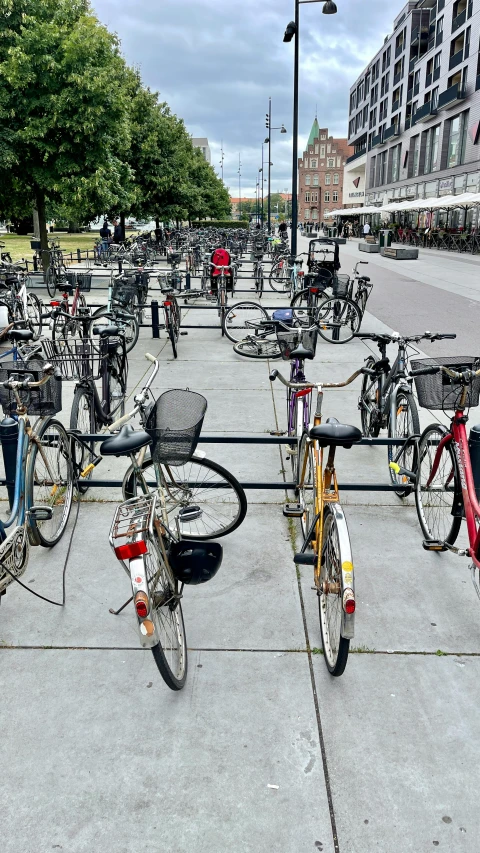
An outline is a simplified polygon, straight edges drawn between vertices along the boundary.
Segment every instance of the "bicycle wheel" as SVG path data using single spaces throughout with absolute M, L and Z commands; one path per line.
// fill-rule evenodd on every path
M 180 600 L 175 598 L 176 587 L 164 562 L 161 549 L 157 543 L 154 549 L 151 540 L 148 543 L 148 552 L 142 556 L 150 601 L 150 609 L 159 641 L 151 650 L 158 669 L 163 679 L 169 688 L 173 690 L 180 690 L 185 684 L 188 668 L 186 638 L 182 609 Z
M 359 404 L 361 419 L 362 432 L 365 437 L 378 437 L 381 425 L 381 419 L 378 407 L 378 402 L 380 399 L 380 385 L 378 377 L 371 377 L 365 374 L 362 379 L 361 396 L 360 394 Z M 375 368 L 375 358 L 369 357 L 365 363 L 365 367 L 371 370 Z
M 287 413 L 288 435 L 294 438 L 292 445 L 287 445 L 287 452 L 290 457 L 290 461 L 292 470 L 293 480 L 297 482 L 297 472 L 300 442 L 304 426 L 303 422 L 304 412 L 304 397 L 298 398 L 292 389 L 288 389 L 287 396 Z
M 254 302 L 245 301 L 237 303 L 229 308 L 226 312 L 224 322 L 225 330 L 225 334 L 229 340 L 235 343 L 242 341 L 248 333 L 253 334 L 254 330 L 260 327 L 260 323 L 268 320 L 268 315 L 265 309 Z
M 407 439 L 410 435 L 420 435 L 420 424 L 417 406 L 413 394 L 400 390 L 397 394 L 394 419 L 389 415 L 388 422 L 388 436 L 392 438 Z M 388 463 L 395 459 L 399 465 L 412 472 L 414 465 L 415 448 L 412 441 L 406 448 L 401 456 L 397 458 L 400 447 L 396 445 L 388 445 Z M 390 476 L 392 485 L 397 486 L 408 484 L 409 482 L 405 475 L 397 474 L 389 467 Z M 400 489 L 395 493 L 400 497 L 404 497 L 410 493 L 411 489 Z
M 47 291 L 50 297 L 53 298 L 55 294 L 56 286 L 56 276 L 55 269 L 50 264 L 44 276 Z
M 70 429 L 79 431 L 83 434 L 95 434 L 99 431 L 96 417 L 93 393 L 83 385 L 78 385 L 75 390 L 70 419 Z M 73 463 L 75 476 L 78 477 L 78 490 L 82 495 L 89 489 L 88 480 L 92 475 L 92 471 L 84 478 L 80 478 L 80 473 L 86 469 L 93 461 L 95 457 L 95 445 L 93 441 L 85 445 L 74 441 L 72 448 Z
M 127 312 L 115 311 L 110 312 L 104 307 L 99 309 L 92 315 L 92 319 L 89 328 L 89 336 L 96 349 L 98 349 L 99 339 L 93 332 L 94 326 L 112 324 L 117 325 L 122 333 L 125 337 L 126 349 L 127 354 L 132 350 L 138 341 L 139 331 L 138 323 L 135 317 Z
M 45 521 L 36 521 L 30 518 L 30 524 L 33 534 L 43 547 L 51 547 L 59 541 L 65 530 L 69 517 L 73 495 L 72 461 L 70 451 L 70 440 L 63 425 L 58 420 L 45 418 L 37 433 L 37 442 L 32 443 L 27 460 L 25 487 L 26 499 L 29 506 L 46 506 L 53 510 L 52 518 Z
M 293 310 L 293 318 L 299 325 L 310 326 L 314 323 L 317 318 L 318 305 L 323 297 L 323 293 L 319 290 L 315 293 L 309 288 L 304 288 L 296 293 L 292 298 L 290 304 Z
M 315 517 L 316 495 L 316 475 L 315 460 L 313 444 L 309 443 L 309 438 L 307 432 L 304 432 L 300 443 L 298 464 L 297 469 L 297 478 L 300 502 L 303 507 L 303 514 L 301 518 L 302 535 L 305 540 Z
M 271 288 L 276 292 L 282 292 L 286 289 L 289 279 L 288 262 L 287 258 L 281 258 L 272 264 L 272 265 L 269 275 L 269 283 Z
M 462 493 L 459 472 L 452 439 L 443 445 L 437 456 L 440 441 L 448 434 L 448 430 L 439 424 L 432 424 L 425 429 L 419 441 L 417 461 L 415 496 L 418 519 L 425 539 L 443 542 L 453 545 L 457 538 L 461 525 L 462 503 Z M 433 475 L 434 463 L 437 469 Z
M 114 356 L 108 361 L 108 374 L 107 378 L 108 386 L 109 412 L 109 419 L 116 420 L 124 416 L 125 412 L 126 380 L 125 370 L 122 372 L 123 358 Z
M 208 459 L 197 460 L 193 459 L 183 465 L 171 467 L 164 465 L 159 466 L 159 476 L 167 513 L 172 529 L 176 533 L 176 525 L 178 520 L 181 538 L 208 540 L 225 536 L 240 526 L 246 514 L 247 508 L 247 500 L 244 491 L 234 476 L 220 465 Z M 126 473 L 123 484 L 123 494 L 125 500 L 144 493 L 131 467 Z M 142 470 L 150 489 L 156 490 L 156 479 L 153 461 L 149 457 L 143 462 Z
M 27 323 L 34 335 L 34 339 L 37 339 L 41 336 L 43 323 L 42 316 L 42 304 L 36 294 L 28 293 L 26 298 L 27 304 L 27 316 L 28 318 Z
M 343 511 L 338 512 L 334 506 L 327 504 L 324 511 L 323 534 L 320 568 L 320 589 L 318 596 L 320 625 L 325 663 L 331 675 L 340 676 L 344 672 L 348 657 L 350 641 L 342 636 L 344 582 L 342 569 L 347 562 L 352 566 L 348 531 Z M 353 582 L 353 565 L 352 567 L 352 584 Z
M 277 339 L 259 338 L 250 337 L 235 344 L 233 347 L 235 353 L 242 356 L 255 359 L 280 359 L 282 355 Z
M 317 326 L 320 336 L 329 343 L 338 344 L 343 344 L 349 342 L 359 330 L 362 322 L 362 315 L 359 308 L 353 301 L 346 298 L 336 297 L 330 297 L 319 305 L 319 310 L 323 316 L 317 320 Z

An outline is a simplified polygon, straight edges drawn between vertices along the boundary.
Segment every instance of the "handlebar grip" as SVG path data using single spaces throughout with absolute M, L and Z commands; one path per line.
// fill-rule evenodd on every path
M 275 381 L 278 375 L 278 370 L 274 369 L 275 370 L 272 370 L 269 376 L 270 381 Z
M 60 368 L 57 366 L 58 367 L 54 367 L 53 375 L 56 381 L 60 381 L 62 380 L 62 376 Z
M 377 375 L 377 373 L 376 371 L 369 368 L 364 367 L 361 369 L 361 373 L 365 375 L 371 376 L 373 377 Z
M 414 377 L 422 375 L 435 374 L 439 372 L 441 368 L 440 366 L 431 365 L 423 368 L 414 369 L 410 370 L 410 375 Z
M 154 356 L 149 353 L 145 353 L 145 358 L 150 361 L 150 362 L 155 364 L 157 361 L 157 360 Z
M 437 333 L 436 337 L 438 338 L 436 339 L 456 339 L 457 336 L 456 333 Z
M 126 414 L 122 417 L 107 427 L 110 433 L 114 431 L 122 426 L 130 420 L 136 412 L 131 412 Z

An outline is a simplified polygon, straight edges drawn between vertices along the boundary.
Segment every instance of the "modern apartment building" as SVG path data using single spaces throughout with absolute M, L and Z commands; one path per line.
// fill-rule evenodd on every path
M 410 0 L 403 7 L 394 22 L 393 34 L 385 39 L 384 44 L 350 89 L 348 143 L 355 148 L 347 163 L 347 170 L 356 169 L 361 174 L 364 166 L 365 198 L 358 200 L 368 205 L 388 203 L 398 199 L 426 198 L 480 190 L 480 56 L 479 49 L 480 27 L 480 0 Z M 344 204 L 355 202 L 343 197 Z
M 328 135 L 328 128 L 320 129 L 317 118 L 315 118 L 303 156 L 299 160 L 298 217 L 300 222 L 321 222 L 325 214 L 342 205 L 344 167 L 347 157 L 355 150 L 349 147 L 346 139 L 335 139 Z
M 195 148 L 199 148 L 202 152 L 205 159 L 211 165 L 211 151 L 209 145 L 208 138 L 192 138 L 192 143 Z

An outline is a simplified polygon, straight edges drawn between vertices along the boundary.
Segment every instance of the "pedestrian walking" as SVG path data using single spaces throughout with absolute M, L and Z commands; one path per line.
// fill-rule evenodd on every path
M 118 244 L 123 242 L 123 230 L 121 224 L 118 220 L 114 220 L 114 228 L 113 237 L 114 243 Z
M 364 237 L 368 236 L 369 235 L 371 230 L 370 226 L 371 225 L 367 222 L 366 221 L 363 227 L 363 233 Z
M 108 226 L 108 221 L 104 219 L 103 225 L 99 233 L 102 240 L 100 250 L 101 255 L 107 254 L 109 245 L 112 235 L 112 233 Z

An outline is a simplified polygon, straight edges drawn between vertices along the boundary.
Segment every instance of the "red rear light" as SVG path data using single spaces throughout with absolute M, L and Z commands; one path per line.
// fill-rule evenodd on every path
M 172 304 L 172 302 L 170 301 L 166 301 L 163 303 L 164 307 L 170 307 Z
M 345 603 L 345 610 L 346 614 L 350 615 L 354 613 L 356 608 L 355 598 L 348 598 Z
M 312 288 L 312 287 L 309 289 L 310 293 L 314 294 L 318 294 L 319 290 L 318 288 Z
M 135 606 L 136 612 L 139 618 L 145 619 L 148 615 L 149 609 L 148 604 L 148 600 L 147 595 L 143 592 L 139 592 L 135 597 Z
M 115 554 L 119 560 L 128 560 L 139 556 L 147 552 L 147 546 L 145 541 L 141 540 L 122 545 L 115 548 Z
M 299 270 L 297 274 L 299 277 L 304 276 L 304 272 L 303 270 Z
M 61 303 L 57 300 L 54 300 L 50 302 L 50 305 L 53 307 L 59 307 Z

